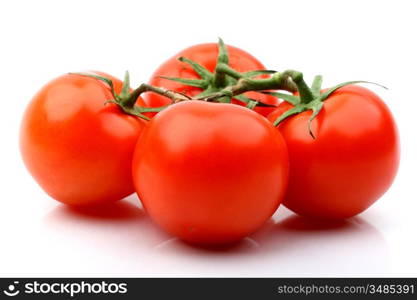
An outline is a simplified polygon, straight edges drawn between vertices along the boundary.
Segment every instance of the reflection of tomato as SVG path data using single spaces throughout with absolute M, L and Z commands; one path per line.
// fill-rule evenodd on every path
M 312 126 L 316 139 L 311 138 L 307 129 L 307 122 L 312 112 L 305 112 L 289 118 L 279 125 L 279 129 L 287 143 L 290 160 L 290 179 L 284 205 L 295 212 L 307 216 L 331 218 L 347 218 L 355 215 L 365 210 L 379 198 L 390 186 L 395 176 L 399 161 L 399 140 L 394 120 L 388 108 L 377 95 L 363 87 L 350 85 L 342 88 L 333 93 L 324 103 L 323 109 L 313 121 Z M 292 106 L 287 103 L 282 103 L 276 111 L 270 114 L 269 119 L 274 120 Z
M 162 78 L 158 76 L 178 77 L 182 78 L 199 79 L 199 75 L 187 64 L 178 60 L 179 57 L 185 57 L 194 61 L 203 66 L 211 72 L 215 70 L 218 53 L 218 45 L 214 43 L 203 44 L 195 45 L 185 49 L 162 64 L 153 74 L 149 83 L 152 85 L 164 87 L 168 89 L 184 93 L 190 96 L 195 96 L 202 91 L 200 88 L 189 86 Z M 257 70 L 264 70 L 265 68 L 257 59 L 248 53 L 238 48 L 232 46 L 228 46 L 229 58 L 229 65 L 237 71 L 242 72 Z M 168 98 L 153 93 L 149 93 L 144 96 L 145 103 L 152 107 L 162 106 L 171 102 Z M 244 95 L 257 101 L 272 105 L 278 105 L 278 100 L 274 97 L 255 92 L 249 92 Z M 263 107 L 257 106 L 254 110 L 266 116 L 275 109 L 272 107 Z M 244 105 L 243 103 L 233 98 L 233 102 Z
M 286 187 L 288 167 L 288 160 L 286 146 L 280 134 L 266 119 L 246 108 L 230 104 L 211 103 L 200 101 L 187 101 L 173 105 L 156 115 L 149 123 L 140 139 L 136 149 L 132 167 L 135 186 L 139 196 L 150 216 L 166 230 L 186 241 L 203 244 L 226 243 L 241 239 L 256 230 L 274 213 L 281 201 Z
M 132 193 L 134 190 L 131 178 L 131 161 L 135 144 L 144 124 L 140 119 L 124 114 L 115 104 L 103 105 L 106 100 L 112 99 L 110 88 L 104 83 L 96 79 L 79 75 L 63 75 L 45 85 L 34 97 L 28 107 L 24 116 L 21 127 L 20 146 L 23 159 L 30 172 L 43 189 L 52 197 L 66 204 L 77 205 L 93 204 L 118 200 Z M 106 74 L 98 73 L 96 74 L 112 79 L 117 93 L 121 92 L 122 82 Z

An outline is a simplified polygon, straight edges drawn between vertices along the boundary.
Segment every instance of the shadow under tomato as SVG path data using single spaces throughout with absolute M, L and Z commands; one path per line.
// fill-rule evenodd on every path
M 60 212 L 58 213 L 72 215 L 76 217 L 110 221 L 111 220 L 115 221 L 119 220 L 120 221 L 133 219 L 141 217 L 144 213 L 142 209 L 129 202 L 121 200 L 116 202 L 100 206 L 90 207 L 63 206 L 58 209 Z
M 98 207 L 74 207 L 63 205 L 57 206 L 44 216 L 43 225 L 51 231 L 51 238 L 59 238 L 64 236 L 69 239 L 79 242 L 88 249 L 99 248 L 103 251 L 117 255 L 116 253 L 129 252 L 134 255 L 136 250 L 140 252 L 146 249 L 150 249 L 155 245 L 172 237 L 156 226 L 142 208 L 137 198 L 132 196 L 122 200 L 106 205 Z
M 76 219 L 87 222 L 122 222 L 132 220 L 136 220 L 144 216 L 145 214 L 138 199 L 133 195 L 130 196 L 118 201 L 101 205 L 89 206 L 70 206 L 61 204 L 57 206 L 47 215 L 46 219 L 60 220 L 64 221 L 65 220 Z
M 345 220 L 327 220 L 313 219 L 292 214 L 264 230 L 253 235 L 252 238 L 259 243 L 265 256 L 275 257 L 277 272 L 281 276 L 298 276 L 302 274 L 306 276 L 374 276 L 388 273 L 390 269 L 390 257 L 387 243 L 383 235 L 372 225 L 359 216 Z
M 192 243 L 176 238 L 172 238 L 161 243 L 155 246 L 154 249 L 160 251 L 172 250 L 175 251 L 182 251 L 186 252 L 191 251 L 195 253 L 199 253 L 202 255 L 206 254 L 221 255 L 225 254 L 230 255 L 241 253 L 245 253 L 257 251 L 259 247 L 258 243 L 252 239 L 248 237 L 243 239 L 235 242 L 224 244 L 216 245 L 200 244 L 196 244 Z
M 382 239 L 382 234 L 372 225 L 361 217 L 357 216 L 349 219 L 341 220 L 333 220 L 315 219 L 294 214 L 290 214 L 289 216 L 265 227 L 261 230 L 255 233 L 252 237 L 262 246 L 271 243 L 275 244 L 281 242 L 281 239 L 286 239 L 290 238 L 294 240 L 294 242 L 305 241 L 312 237 L 317 237 L 329 239 L 337 239 L 344 235 L 349 236 L 354 235 L 358 237 L 364 235 L 377 236 Z M 291 247 L 292 243 L 284 243 L 281 245 Z
M 182 249 L 185 251 L 193 251 L 197 252 L 217 255 L 228 254 L 236 254 L 256 252 L 259 251 L 260 246 L 258 242 L 251 237 L 252 235 L 234 242 L 222 244 L 198 244 L 185 241 L 178 238 L 172 238 L 161 243 L 155 246 L 155 249 L 159 250 L 174 249 Z M 268 220 L 256 231 L 257 233 L 267 231 L 271 226 L 276 225 L 272 218 Z
M 238 254 L 244 252 L 258 251 L 271 242 L 275 244 L 282 238 L 286 238 L 290 235 L 296 236 L 298 231 L 301 237 L 305 231 L 314 234 L 323 234 L 326 232 L 339 232 L 353 230 L 357 223 L 362 222 L 366 225 L 370 225 L 357 218 L 354 220 L 328 220 L 314 219 L 292 214 L 280 222 L 276 223 L 272 218 L 267 221 L 254 233 L 248 237 L 238 241 L 230 243 L 217 245 L 197 244 L 192 243 L 176 238 L 172 238 L 154 247 L 157 249 L 174 248 L 180 248 L 193 250 L 202 252 L 223 254 L 221 253 Z
M 307 231 L 313 231 L 311 232 L 318 231 L 316 232 L 323 231 L 334 231 L 348 229 L 353 226 L 355 226 L 356 220 L 360 220 L 359 216 L 355 219 L 349 220 L 327 220 L 311 218 L 301 216 L 297 215 L 294 215 L 287 218 L 281 222 L 276 225 L 279 227 L 287 230 L 304 232 Z

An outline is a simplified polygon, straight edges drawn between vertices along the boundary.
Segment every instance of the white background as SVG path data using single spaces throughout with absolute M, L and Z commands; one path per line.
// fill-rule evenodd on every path
M 398 276 L 417 276 L 416 202 L 417 108 L 417 62 L 415 1 L 210 1 L 67 1 L 2 1 L 0 5 L 0 75 L 2 110 L 0 117 L 1 142 L 0 169 L 1 196 L 0 205 L 0 276 Z M 370 80 L 389 86 L 388 91 L 372 87 L 390 106 L 398 122 L 402 146 L 401 166 L 394 185 L 374 206 L 359 216 L 339 225 L 308 224 L 281 207 L 271 221 L 257 233 L 234 247 L 216 251 L 191 247 L 167 235 L 154 225 L 140 207 L 136 195 L 113 206 L 111 211 L 83 213 L 73 211 L 49 198 L 28 174 L 21 161 L 18 149 L 18 129 L 23 110 L 35 92 L 49 80 L 63 73 L 90 69 L 105 71 L 119 77 L 128 69 L 135 84 L 146 81 L 157 66 L 183 48 L 201 42 L 216 42 L 219 35 L 228 43 L 244 49 L 255 55 L 269 68 L 282 70 L 288 68 L 301 69 L 309 80 L 317 73 L 324 75 L 326 86 L 349 80 Z

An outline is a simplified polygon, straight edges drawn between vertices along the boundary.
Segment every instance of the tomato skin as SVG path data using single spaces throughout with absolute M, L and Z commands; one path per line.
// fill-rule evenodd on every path
M 190 96 L 195 96 L 202 91 L 200 88 L 187 86 L 180 83 L 161 78 L 159 76 L 177 77 L 195 79 L 200 79 L 197 73 L 187 64 L 178 60 L 179 57 L 185 57 L 194 61 L 205 67 L 211 72 L 215 70 L 218 53 L 218 45 L 215 43 L 208 43 L 204 44 L 200 44 L 189 47 L 183 50 L 169 59 L 160 66 L 151 77 L 149 84 L 162 87 L 179 92 L 184 93 Z M 238 48 L 231 46 L 227 46 L 229 54 L 229 65 L 237 71 L 242 72 L 265 69 L 263 64 L 250 54 Z M 156 107 L 166 105 L 171 103 L 170 99 L 153 93 L 148 93 L 143 97 L 146 104 L 151 107 Z M 277 98 L 255 92 L 249 92 L 244 95 L 257 101 L 276 106 L 280 103 Z M 263 115 L 266 116 L 274 110 L 274 107 L 263 107 L 257 106 L 254 110 Z M 245 106 L 244 102 L 235 99 L 231 99 L 233 103 Z
M 134 148 L 138 138 L 144 126 L 144 122 L 135 117 L 124 114 L 115 104 L 104 105 L 105 101 L 112 98 L 109 87 L 104 83 L 96 79 L 84 76 L 67 74 L 59 77 L 46 84 L 33 98 L 27 108 L 22 121 L 20 135 L 20 149 L 25 164 L 31 174 L 42 188 L 53 198 L 63 203 L 71 205 L 90 205 L 119 200 L 132 193 L 134 189 L 131 177 L 131 162 Z M 120 92 L 122 85 L 121 81 L 109 75 L 99 72 L 94 72 L 98 75 L 104 76 L 113 80 L 116 92 Z
M 132 170 L 136 190 L 149 215 L 163 228 L 172 234 L 188 242 L 199 244 L 221 244 L 234 242 L 245 237 L 257 229 L 275 212 L 283 197 L 287 181 L 288 165 L 287 149 L 279 132 L 262 116 L 244 107 L 228 104 L 211 103 L 200 101 L 187 101 L 174 105 L 159 113 L 152 119 L 139 140 L 140 147 L 136 148 Z
M 325 102 L 322 110 L 312 124 L 315 140 L 308 134 L 307 123 L 312 112 L 304 112 L 286 120 L 279 125 L 279 129 L 287 143 L 291 167 L 287 192 L 284 202 L 285 206 L 298 214 L 313 217 L 336 219 L 342 219 L 354 216 L 364 211 L 383 195 L 393 182 L 399 163 L 399 138 L 395 122 L 388 108 L 378 96 L 364 87 L 350 85 L 342 88 L 333 93 Z M 285 111 L 292 106 L 287 103 L 283 103 L 268 117 L 272 122 Z

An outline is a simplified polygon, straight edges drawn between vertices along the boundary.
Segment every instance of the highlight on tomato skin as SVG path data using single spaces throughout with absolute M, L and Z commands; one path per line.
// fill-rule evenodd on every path
M 23 160 L 28 170 L 43 190 L 53 198 L 63 203 L 71 205 L 96 205 L 119 200 L 134 192 L 130 169 L 133 152 L 137 140 L 144 126 L 144 122 L 138 118 L 125 114 L 114 104 L 103 104 L 112 97 L 109 86 L 97 79 L 74 74 L 66 74 L 55 79 L 46 84 L 33 98 L 27 108 L 22 120 L 20 132 L 20 148 Z M 121 81 L 105 73 L 95 72 L 94 74 L 112 79 L 116 92 L 120 93 L 122 86 Z
M 134 182 L 137 193 L 150 217 L 165 230 L 187 242 L 200 245 L 225 244 L 238 241 L 255 231 L 267 221 L 277 209 L 283 198 L 287 183 L 288 171 L 288 155 L 285 143 L 279 132 L 262 116 L 246 108 L 231 104 L 212 103 L 200 101 L 188 101 L 173 105 L 156 115 L 150 122 L 139 139 L 135 152 L 132 167 Z
M 286 142 L 288 148 L 291 167 L 287 192 L 283 203 L 288 208 L 298 214 L 310 217 L 330 219 L 343 219 L 352 217 L 364 211 L 382 196 L 389 188 L 393 182 L 399 166 L 400 150 L 400 145 L 398 133 L 395 121 L 389 109 L 382 99 L 370 90 L 360 86 L 348 85 L 334 92 L 324 103 L 323 109 L 312 122 L 312 128 L 315 138 L 310 135 L 307 128 L 308 121 L 311 115 L 311 111 L 307 111 L 289 118 L 281 123 L 278 127 Z M 273 122 L 293 105 L 283 103 L 267 118 Z
M 214 72 L 216 65 L 219 50 L 217 43 L 206 43 L 191 46 L 179 52 L 160 65 L 153 73 L 149 81 L 150 85 L 164 87 L 168 89 L 186 94 L 190 96 L 195 96 L 203 91 L 201 88 L 190 86 L 163 78 L 160 76 L 196 79 L 200 79 L 199 75 L 187 64 L 178 60 L 179 57 L 184 57 L 196 62 L 203 66 L 210 72 Z M 265 66 L 256 58 L 244 50 L 228 45 L 227 47 L 229 54 L 229 66 L 240 72 L 259 70 L 264 70 Z M 160 95 L 154 94 L 148 94 L 143 97 L 146 105 L 150 107 L 156 107 L 166 105 L 172 103 L 169 99 Z M 252 91 L 244 94 L 254 100 L 270 105 L 277 106 L 280 100 L 272 96 Z M 254 110 L 265 117 L 274 110 L 274 107 L 257 106 Z M 232 103 L 244 106 L 244 103 L 236 99 L 232 99 Z M 152 116 L 156 113 L 148 113 L 147 116 Z

